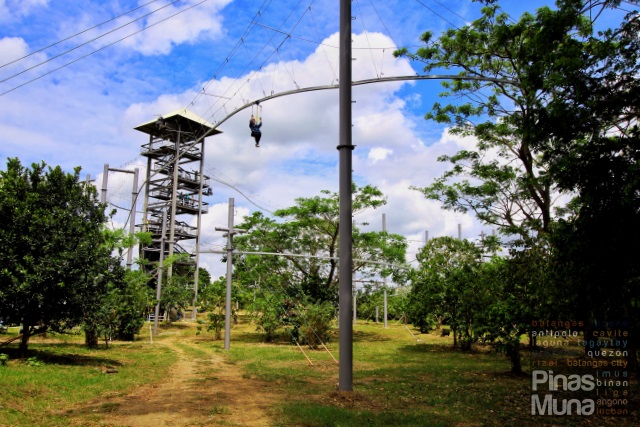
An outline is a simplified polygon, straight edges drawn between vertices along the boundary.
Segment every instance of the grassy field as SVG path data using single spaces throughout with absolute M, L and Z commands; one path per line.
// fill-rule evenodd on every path
M 103 345 L 98 349 L 90 350 L 83 345 L 83 336 L 77 335 L 49 335 L 45 337 L 37 336 L 32 338 L 27 359 L 16 360 L 17 344 L 0 348 L 0 353 L 8 354 L 11 358 L 7 366 L 0 366 L 0 426 L 23 426 L 65 425 L 64 415 L 59 410 L 97 396 L 108 395 L 124 395 L 131 389 L 141 384 L 161 380 L 164 369 L 173 363 L 172 355 L 165 347 L 153 346 L 147 341 L 137 341 L 133 343 L 116 343 L 105 350 Z M 107 369 L 117 369 L 120 375 L 108 375 L 103 372 Z
M 195 324 L 187 322 L 162 327 L 160 336 L 150 343 L 147 325 L 137 340 L 131 343 L 115 343 L 107 349 L 88 350 L 82 346 L 82 335 L 34 337 L 28 360 L 15 360 L 15 345 L 0 348 L 11 357 L 8 366 L 0 367 L 0 426 L 69 426 L 64 410 L 99 397 L 124 396 L 143 384 L 163 382 L 167 370 L 175 361 L 175 354 L 162 342 L 173 342 L 184 355 L 201 359 L 210 354 L 221 355 L 227 363 L 241 369 L 244 380 L 269 384 L 269 392 L 274 396 L 270 411 L 274 426 L 595 426 L 638 426 L 639 393 L 637 377 L 631 381 L 630 417 L 583 416 L 561 417 L 535 417 L 531 415 L 529 360 L 522 360 L 527 373 L 522 376 L 510 375 L 507 358 L 480 347 L 468 353 L 453 351 L 451 338 L 413 331 L 414 336 L 402 325 L 391 324 L 386 330 L 379 323 L 359 324 L 354 327 L 354 391 L 338 392 L 338 367 L 328 351 L 304 349 L 312 365 L 298 348 L 285 342 L 264 344 L 254 326 L 241 317 L 241 322 L 232 331 L 230 351 L 224 352 L 222 341 L 214 341 L 207 334 L 196 336 Z M 204 368 L 199 371 L 204 387 L 216 380 L 218 371 Z M 210 411 L 223 413 L 233 411 L 233 402 L 225 402 L 225 406 L 212 405 Z M 337 333 L 327 347 L 337 359 Z M 104 374 L 106 367 L 118 369 L 118 375 Z M 244 425 L 238 421 L 224 425 Z M 213 422 L 199 425 L 223 425 Z

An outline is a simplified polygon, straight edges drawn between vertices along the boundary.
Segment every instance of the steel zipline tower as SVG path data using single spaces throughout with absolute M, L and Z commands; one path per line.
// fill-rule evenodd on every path
M 176 266 L 186 265 L 194 268 L 194 303 L 198 289 L 198 249 L 200 241 L 201 215 L 208 212 L 208 203 L 203 201 L 203 196 L 211 195 L 210 178 L 203 174 L 205 137 L 221 133 L 214 126 L 185 108 L 140 125 L 134 129 L 149 135 L 149 143 L 142 145 L 141 155 L 147 158 L 147 163 L 143 220 L 137 229 L 152 233 L 152 244 L 140 246 L 140 259 L 149 261 L 149 269 L 161 259 L 161 250 L 164 258 L 173 254 L 184 253 L 189 254 L 189 260 Z M 162 236 L 164 211 L 167 215 L 166 231 L 168 235 Z M 167 271 L 167 276 L 171 277 L 172 271 L 170 267 Z M 193 316 L 195 319 L 195 303 Z

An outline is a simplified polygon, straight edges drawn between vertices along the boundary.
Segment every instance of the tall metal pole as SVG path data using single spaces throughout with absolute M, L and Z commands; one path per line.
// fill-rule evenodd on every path
M 387 279 L 385 276 L 383 279 L 383 293 L 384 299 L 383 304 L 384 324 L 384 328 L 388 328 L 388 317 L 387 294 Z M 386 233 L 386 215 L 384 212 L 382 215 L 382 231 Z
M 339 248 L 340 252 L 339 267 L 339 354 L 340 358 L 339 373 L 339 391 L 352 391 L 353 343 L 353 331 L 350 317 L 352 292 L 352 279 L 351 275 L 352 259 L 352 153 L 354 147 L 352 143 L 352 90 L 351 17 L 351 0 L 340 0 L 340 31 L 339 90 L 339 161 Z
M 352 312 L 353 318 L 353 325 L 357 325 L 357 291 L 356 274 L 354 266 L 352 264 L 352 272 L 353 300 L 353 310 L 352 308 L 353 314 Z M 355 228 L 356 223 L 354 219 L 352 222 L 353 228 Z
M 159 262 L 158 273 L 157 285 L 156 290 L 156 297 L 157 303 L 155 308 L 154 329 L 154 334 L 157 335 L 158 331 L 158 321 L 160 309 L 160 303 L 162 283 L 163 268 L 164 256 L 167 213 L 166 209 L 163 209 L 163 213 L 161 233 L 160 256 Z
M 201 155 L 199 171 L 199 179 L 198 206 L 196 238 L 195 253 L 194 289 L 192 317 L 193 321 L 197 319 L 197 303 L 199 280 L 199 261 L 200 241 L 202 217 L 203 195 L 204 175 L 203 175 L 205 148 L 204 139 L 201 144 Z
M 101 193 L 101 203 L 104 204 L 106 203 L 107 192 L 108 180 L 109 166 L 108 164 L 104 164 L 103 175 L 103 179 Z
M 152 161 L 150 156 L 147 161 L 146 174 L 146 178 L 144 184 L 145 190 L 145 194 L 143 206 L 143 226 L 142 231 L 147 233 L 148 229 L 148 224 L 149 220 L 148 213 L 149 198 L 151 173 Z M 140 252 L 140 256 L 142 259 L 142 249 Z M 150 137 L 151 141 L 153 138 L 151 135 Z
M 234 198 L 229 198 L 229 205 L 228 220 L 227 249 L 226 272 L 226 288 L 225 311 L 225 324 L 224 347 L 225 351 L 230 349 L 231 299 L 232 275 L 233 234 L 234 226 Z
M 135 168 L 134 170 L 132 198 L 131 210 L 130 219 L 130 225 L 129 229 L 130 235 L 135 235 L 135 227 L 136 209 L 138 194 L 138 185 L 139 169 Z M 129 270 L 132 268 L 133 252 L 132 248 L 129 248 L 127 255 L 127 261 L 126 265 Z
M 91 193 L 90 188 L 91 182 L 91 178 L 90 174 L 87 174 L 86 177 L 85 188 L 87 195 L 90 195 Z
M 387 290 L 385 287 L 384 292 L 384 328 L 387 328 L 388 326 L 388 322 L 387 303 Z
M 177 196 L 179 184 L 179 170 L 181 135 L 181 128 L 179 123 L 178 126 L 175 147 L 175 161 L 173 166 L 172 191 L 170 223 L 169 242 L 169 256 L 173 255 L 174 251 L 176 217 L 177 213 Z M 172 265 L 170 265 L 167 272 L 168 279 L 172 276 Z

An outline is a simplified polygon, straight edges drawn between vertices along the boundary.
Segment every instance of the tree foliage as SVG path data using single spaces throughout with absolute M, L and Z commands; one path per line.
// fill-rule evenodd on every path
M 254 281 L 255 272 L 267 277 L 275 272 L 288 283 L 288 288 L 297 289 L 315 300 L 323 301 L 328 300 L 335 301 L 337 296 L 337 281 L 339 221 L 339 205 L 338 194 L 322 191 L 323 196 L 296 199 L 296 206 L 276 211 L 274 215 L 285 220 L 281 222 L 267 218 L 258 212 L 246 218 L 240 227 L 250 232 L 235 239 L 236 247 L 242 250 L 297 254 L 310 256 L 306 258 L 292 257 L 288 258 L 264 256 L 260 257 L 245 256 L 237 265 L 238 277 L 242 280 L 247 277 Z M 355 228 L 353 235 L 353 248 L 354 258 L 370 261 L 385 261 L 399 264 L 403 262 L 406 244 L 401 236 L 385 233 L 361 233 Z M 386 202 L 380 190 L 372 186 L 354 187 L 353 194 L 353 215 L 365 210 L 378 208 Z M 354 271 L 372 270 L 382 270 L 381 267 L 359 261 L 354 261 Z M 243 270 L 250 270 L 254 272 L 243 276 Z
M 239 250 L 304 255 L 309 257 L 243 256 L 236 263 L 236 273 L 240 282 L 250 285 L 258 281 L 272 281 L 274 286 L 281 286 L 294 297 L 302 294 L 314 301 L 337 301 L 338 267 L 339 203 L 337 194 L 323 191 L 323 196 L 296 199 L 296 206 L 274 212 L 276 216 L 282 218 L 283 222 L 270 219 L 257 212 L 246 218 L 240 227 L 249 232 L 235 239 L 235 245 Z M 354 227 L 353 237 L 354 271 L 384 272 L 391 275 L 393 268 L 363 261 L 387 262 L 398 265 L 404 263 L 406 244 L 402 236 L 380 232 L 361 232 Z M 370 186 L 353 189 L 353 215 L 367 209 L 374 209 L 386 203 L 383 195 L 377 188 Z
M 412 290 L 410 296 L 409 313 L 413 323 L 422 330 L 428 328 L 431 318 L 447 319 L 453 333 L 454 346 L 459 346 L 464 350 L 468 350 L 474 340 L 473 330 L 475 315 L 489 303 L 486 287 L 482 286 L 480 271 L 482 266 L 483 249 L 472 242 L 448 237 L 441 237 L 430 240 L 419 252 L 416 257 L 421 266 L 412 273 Z
M 564 173 L 575 171 L 574 175 L 562 180 L 563 184 L 572 185 L 579 195 L 571 204 L 571 216 L 557 224 L 552 238 L 554 246 L 553 259 L 555 263 L 557 280 L 565 291 L 565 298 L 572 309 L 569 313 L 576 318 L 627 322 L 631 349 L 640 349 L 640 268 L 638 261 L 640 254 L 640 231 L 637 226 L 640 221 L 640 142 L 637 129 L 633 129 L 627 136 L 607 137 L 592 140 L 589 145 L 576 150 L 573 163 L 566 166 Z M 632 368 L 637 368 L 638 360 L 632 350 L 629 359 Z
M 239 228 L 243 228 L 249 232 L 234 239 L 234 246 L 241 251 L 252 252 L 284 253 L 297 255 L 292 257 L 247 254 L 234 258 L 236 281 L 244 289 L 255 289 L 257 298 L 253 305 L 256 318 L 268 339 L 273 339 L 278 328 L 288 328 L 295 338 L 314 345 L 312 336 L 301 330 L 311 319 L 327 319 L 328 305 L 336 307 L 338 291 L 338 237 L 340 232 L 338 195 L 324 190 L 320 196 L 297 199 L 295 206 L 274 212 L 278 219 L 270 219 L 257 212 L 245 218 Z M 385 232 L 362 232 L 354 226 L 353 235 L 353 272 L 358 272 L 363 276 L 378 274 L 391 275 L 397 271 L 400 264 L 404 264 L 406 243 L 403 237 Z M 386 201 L 379 189 L 371 186 L 353 187 L 353 214 L 382 206 Z
M 96 347 L 101 335 L 107 344 L 110 339 L 132 340 L 144 324 L 144 315 L 151 303 L 150 289 L 145 285 L 150 279 L 150 275 L 140 270 L 125 270 L 122 263 L 124 250 L 130 249 L 139 241 L 146 238 L 145 233 L 130 236 L 122 229 L 103 229 L 104 241 L 100 250 L 113 255 L 102 259 L 102 263 L 94 265 L 95 275 L 94 280 L 103 284 L 103 292 L 85 296 L 83 328 L 85 332 L 85 339 L 87 346 Z
M 213 331 L 214 335 L 214 339 L 218 340 L 222 338 L 222 331 L 225 321 L 226 280 L 223 276 L 217 280 L 207 285 L 199 295 L 200 310 L 205 313 L 207 318 L 206 325 L 207 331 Z
M 483 342 L 488 342 L 509 358 L 511 365 L 511 373 L 522 374 L 520 343 L 523 334 L 530 334 L 530 346 L 535 346 L 535 339 L 531 338 L 532 320 L 544 319 L 552 315 L 556 318 L 562 311 L 560 307 L 562 303 L 559 293 L 549 291 L 553 286 L 549 276 L 549 245 L 539 245 L 512 252 L 512 256 L 508 258 L 493 257 L 490 261 L 482 264 L 477 279 L 483 292 L 487 295 L 486 304 L 479 308 L 474 317 L 474 331 Z
M 446 91 L 441 96 L 468 101 L 443 105 L 437 102 L 426 118 L 451 125 L 450 133 L 474 136 L 478 141 L 477 150 L 464 150 L 439 160 L 451 162 L 452 168 L 432 184 L 418 188 L 426 197 L 442 201 L 447 209 L 473 212 L 484 222 L 498 226 L 504 232 L 526 238 L 540 234 L 548 234 L 553 220 L 554 195 L 560 190 L 566 190 L 548 170 L 557 166 L 558 154 L 586 135 L 601 134 L 637 118 L 637 36 L 638 18 L 630 15 L 620 29 L 594 33 L 592 21 L 584 13 L 587 3 L 577 0 L 560 0 L 556 11 L 544 6 L 534 14 L 526 13 L 516 22 L 501 10 L 497 1 L 482 8 L 482 16 L 471 24 L 460 29 L 450 29 L 435 42 L 427 31 L 421 38 L 425 45 L 412 55 L 405 48 L 395 53 L 425 62 L 425 72 L 443 68 L 458 71 L 461 77 L 480 78 L 485 80 L 457 80 L 443 82 Z M 603 8 L 614 6 L 620 1 L 604 1 Z
M 499 227 L 504 234 L 517 235 L 511 259 L 488 269 L 502 281 L 485 280 L 497 297 L 482 313 L 486 327 L 479 332 L 515 355 L 527 318 L 541 315 L 588 320 L 625 320 L 632 325 L 631 335 L 638 336 L 640 296 L 637 261 L 640 236 L 637 230 L 640 208 L 638 108 L 640 64 L 640 17 L 636 11 L 625 15 L 618 27 L 595 32 L 595 20 L 621 3 L 615 0 L 600 1 L 558 0 L 556 10 L 545 6 L 514 21 L 501 11 L 497 1 L 486 1 L 480 18 L 462 29 L 451 29 L 434 41 L 431 32 L 421 36 L 425 46 L 413 54 L 402 48 L 397 53 L 425 63 L 425 72 L 442 69 L 456 70 L 463 79 L 444 82 L 444 97 L 456 100 L 446 105 L 436 103 L 425 118 L 449 125 L 451 133 L 477 138 L 476 150 L 464 150 L 439 160 L 451 162 L 451 169 L 429 186 L 417 187 L 426 197 L 442 201 L 446 209 L 472 212 L 484 222 Z M 561 205 L 553 197 L 565 194 Z M 429 293 L 427 300 L 437 298 Z
M 369 321 L 375 321 L 376 317 L 376 308 L 378 311 L 378 321 L 383 323 L 384 293 L 384 288 L 379 285 L 375 287 L 366 283 L 363 288 L 358 290 L 356 297 L 358 318 L 362 318 Z M 408 288 L 394 287 L 387 287 L 387 316 L 388 320 L 399 320 L 407 313 L 408 297 Z M 404 283 L 404 281 L 399 281 L 396 283 Z
M 22 323 L 24 332 L 21 344 L 21 352 L 26 353 L 30 335 L 38 327 L 58 332 L 65 331 L 80 324 L 83 320 L 87 305 L 92 300 L 91 296 L 104 292 L 107 282 L 98 277 L 114 266 L 110 259 L 111 254 L 105 250 L 103 227 L 106 220 L 103 206 L 98 203 L 96 190 L 79 182 L 79 167 L 72 174 L 64 173 L 60 167 L 50 168 L 43 163 L 33 164 L 31 168 L 23 167 L 18 159 L 9 159 L 6 171 L 0 171 L 0 216 L 3 220 L 3 225 L 0 229 L 0 317 L 11 323 Z

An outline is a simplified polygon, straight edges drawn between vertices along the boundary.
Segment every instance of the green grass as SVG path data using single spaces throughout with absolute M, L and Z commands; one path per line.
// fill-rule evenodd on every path
M 514 426 L 523 427 L 546 426 L 638 426 L 638 412 L 629 418 L 569 417 L 544 418 L 531 416 L 530 375 L 515 376 L 509 373 L 510 366 L 507 358 L 480 347 L 467 354 L 451 349 L 452 338 L 420 333 L 412 329 L 418 341 L 403 326 L 360 323 L 354 327 L 353 362 L 353 392 L 338 392 L 338 368 L 328 351 L 303 349 L 314 365 L 309 364 L 300 350 L 287 342 L 262 344 L 260 333 L 241 316 L 241 323 L 232 330 L 230 351 L 223 350 L 223 341 L 214 341 L 207 332 L 197 336 L 194 324 L 161 325 L 160 333 L 153 341 L 174 341 L 181 351 L 197 362 L 198 378 L 193 381 L 205 388 L 217 383 L 219 374 L 210 362 L 212 357 L 223 357 L 226 363 L 241 369 L 246 381 L 264 382 L 275 397 L 271 409 L 275 426 Z M 176 356 L 165 347 L 150 344 L 146 324 L 142 335 L 134 343 L 118 343 L 107 349 L 88 350 L 83 346 L 81 336 L 62 336 L 52 340 L 33 339 L 30 355 L 37 363 L 14 359 L 16 345 L 8 348 L 11 358 L 7 367 L 0 366 L 0 426 L 66 426 L 65 408 L 100 397 L 104 400 L 92 416 L 97 418 L 118 409 L 118 404 L 108 401 L 109 396 L 126 396 L 135 386 L 152 382 L 162 383 L 164 374 Z M 224 424 L 221 419 L 239 411 L 230 401 L 222 405 L 209 402 L 208 416 Z M 632 409 L 640 407 L 640 390 L 635 376 L 631 388 Z M 336 332 L 326 345 L 335 357 L 339 358 L 338 337 Z M 102 374 L 101 368 L 107 365 L 116 367 L 120 373 L 113 375 Z M 523 368 L 529 370 L 528 352 L 524 352 Z
M 528 372 L 520 376 L 509 374 L 510 365 L 506 357 L 494 353 L 485 348 L 477 348 L 469 354 L 453 350 L 451 338 L 411 331 L 418 337 L 419 342 L 400 324 L 385 329 L 379 324 L 359 324 L 354 327 L 353 362 L 353 392 L 338 392 L 338 368 L 325 350 L 312 351 L 305 349 L 314 364 L 309 365 L 304 356 L 295 346 L 257 343 L 254 336 L 233 336 L 230 356 L 245 369 L 247 378 L 256 378 L 273 384 L 273 389 L 286 396 L 285 402 L 278 407 L 281 415 L 278 425 L 331 426 L 351 426 L 355 425 L 378 426 L 396 425 L 401 426 L 486 426 L 595 425 L 617 426 L 636 425 L 636 420 L 621 418 L 594 419 L 589 417 L 568 417 L 544 418 L 531 416 L 530 379 Z M 327 345 L 334 356 L 338 357 L 337 336 Z M 528 371 L 528 352 L 523 352 L 523 368 Z M 635 381 L 633 387 L 637 397 L 638 387 Z
M 0 426 L 62 426 L 67 425 L 64 414 L 65 409 L 75 404 L 101 396 L 112 396 L 125 395 L 132 387 L 160 380 L 162 373 L 173 361 L 172 353 L 163 346 L 153 346 L 142 340 L 130 344 L 120 343 L 113 345 L 107 350 L 102 346 L 98 349 L 88 349 L 82 343 L 84 337 L 77 335 L 57 335 L 55 345 L 34 337 L 29 347 L 29 359 L 20 360 L 16 358 L 17 352 L 15 347 L 2 348 L 2 353 L 8 353 L 11 358 L 7 366 L 0 368 Z M 106 366 L 112 366 L 118 370 L 118 374 L 106 374 L 101 370 Z M 109 403 L 104 403 L 104 413 L 113 410 Z M 38 360 L 37 365 L 28 361 Z

